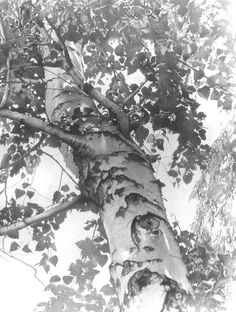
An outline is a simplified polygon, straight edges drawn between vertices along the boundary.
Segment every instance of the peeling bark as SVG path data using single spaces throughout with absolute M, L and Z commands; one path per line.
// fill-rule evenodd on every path
M 124 139 L 114 123 L 102 118 L 98 113 L 96 109 L 91 106 L 90 114 L 84 116 L 80 109 L 82 123 L 77 125 L 77 135 L 82 138 L 92 149 L 92 153 L 74 149 L 73 153 L 74 163 L 78 169 L 79 185 L 82 195 L 92 199 L 96 204 L 101 215 L 108 239 L 111 255 L 110 274 L 115 285 L 121 306 L 124 311 L 171 311 L 172 306 L 180 306 L 182 310 L 186 303 L 186 298 L 191 291 L 191 287 L 187 279 L 187 272 L 167 218 L 163 203 L 160 185 L 154 176 L 152 167 L 142 151 L 129 139 Z M 82 127 L 83 123 L 90 124 L 90 128 Z M 66 93 L 60 98 L 66 103 Z M 63 120 L 59 119 L 56 123 L 60 123 L 63 129 Z M 69 102 L 71 94 L 67 94 Z M 77 101 L 78 106 L 83 102 Z M 68 109 L 67 103 L 64 109 Z M 55 117 L 55 113 L 50 115 Z
M 49 88 L 46 93 L 46 111 L 50 122 L 71 133 L 90 147 L 85 150 L 73 147 L 73 166 L 71 166 L 71 154 L 69 159 L 65 157 L 67 163 L 72 169 L 77 168 L 75 173 L 79 178 L 79 187 L 81 195 L 95 202 L 104 225 L 109 244 L 111 258 L 110 273 L 118 294 L 121 310 L 127 312 L 136 311 L 185 311 L 189 305 L 188 298 L 192 291 L 187 276 L 187 272 L 167 218 L 163 202 L 160 185 L 154 176 L 153 169 L 148 159 L 144 153 L 128 136 L 124 136 L 120 128 L 119 120 L 110 120 L 98 111 L 95 104 L 91 98 L 84 95 L 71 76 L 65 70 L 58 68 L 50 75 L 49 71 L 45 70 L 45 77 Z M 71 59 L 76 71 L 77 65 Z M 84 90 L 90 95 L 93 91 Z

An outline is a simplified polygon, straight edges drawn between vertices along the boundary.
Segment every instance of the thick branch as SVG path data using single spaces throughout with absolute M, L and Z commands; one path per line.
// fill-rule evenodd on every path
M 3 17 L 2 15 L 2 11 L 0 8 L 0 35 L 2 39 L 2 41 L 6 42 L 7 40 L 7 36 L 6 31 L 4 25 Z
M 31 127 L 36 130 L 41 131 L 47 134 L 54 136 L 58 138 L 62 141 L 75 148 L 80 149 L 83 151 L 83 148 L 87 150 L 89 146 L 86 140 L 84 140 L 81 138 L 75 135 L 68 133 L 64 131 L 60 128 L 46 123 L 42 120 L 41 119 L 30 116 L 28 116 L 18 112 L 12 112 L 14 111 L 3 109 L 5 110 L 0 110 L 0 117 L 8 118 L 8 119 L 20 122 Z
M 10 94 L 10 82 L 11 78 L 10 65 L 10 58 L 11 60 L 10 54 L 7 59 L 7 71 L 6 84 L 4 92 L 0 105 L 0 109 L 4 108 L 5 107 Z
M 116 117 L 120 126 L 120 130 L 126 137 L 129 133 L 129 120 L 127 115 L 120 106 L 116 104 L 103 95 L 91 85 L 85 82 L 84 86 L 84 90 L 88 95 L 99 103 L 113 113 Z
M 0 235 L 5 235 L 13 231 L 20 230 L 29 226 L 40 222 L 46 220 L 60 212 L 75 208 L 77 208 L 77 204 L 81 203 L 82 205 L 85 201 L 84 197 L 78 196 L 72 200 L 64 203 L 60 205 L 56 206 L 41 213 L 24 219 L 15 223 L 11 224 L 7 226 L 0 227 Z

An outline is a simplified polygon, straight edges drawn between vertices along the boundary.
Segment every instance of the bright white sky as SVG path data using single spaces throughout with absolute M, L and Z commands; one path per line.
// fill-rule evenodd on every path
M 6 312 L 13 312 L 17 311 L 32 312 L 36 304 L 48 298 L 43 289 L 44 288 L 34 276 L 34 271 L 24 264 L 1 253 L 0 254 L 0 289 L 1 299 L 0 310 Z M 195 202 L 189 202 L 189 197 L 191 193 L 194 182 L 189 185 L 183 185 L 177 189 L 173 187 L 169 177 L 166 172 L 167 165 L 171 158 L 166 154 L 165 163 L 158 168 L 158 176 L 160 180 L 164 182 L 166 186 L 163 190 L 165 199 L 167 199 L 166 206 L 170 216 L 173 222 L 172 212 L 174 213 L 182 228 L 187 228 L 192 223 L 195 212 Z M 79 250 L 74 243 L 82 238 L 86 233 L 81 228 L 86 217 L 72 212 L 66 221 L 56 235 L 56 239 L 58 250 L 58 255 L 59 261 L 57 270 L 66 274 L 66 270 L 69 265 L 79 254 Z M 57 164 L 51 160 L 47 158 L 38 167 L 33 186 L 34 186 L 38 193 L 50 198 L 57 187 L 61 172 Z M 208 139 L 209 143 L 216 139 L 225 122 L 225 116 L 220 115 L 215 102 L 203 102 L 202 108 L 205 112 L 207 116 L 206 123 Z M 37 255 L 14 253 L 15 256 L 32 265 L 36 264 L 40 258 Z M 232 302 L 236 295 L 233 296 L 227 312 L 231 312 L 235 311 L 236 302 Z M 39 270 L 38 277 L 47 284 L 48 276 Z M 24 244 L 31 239 L 26 232 L 22 234 Z M 232 0 L 232 12 L 236 13 L 236 1 Z M 47 207 L 49 200 L 40 198 Z M 174 148 L 171 145 L 167 147 L 167 152 Z M 3 152 L 0 148 L 0 159 Z M 54 275 L 56 271 L 52 271 L 50 275 Z M 235 25 L 236 30 L 236 20 L 234 17 Z M 12 185 L 15 181 L 7 184 Z M 13 186 L 12 191 L 15 191 Z

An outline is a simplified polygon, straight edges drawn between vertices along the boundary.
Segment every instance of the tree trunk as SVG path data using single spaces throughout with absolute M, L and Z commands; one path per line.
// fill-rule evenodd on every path
M 65 156 L 65 145 L 61 149 L 70 168 L 79 178 L 79 186 L 81 194 L 92 199 L 96 204 L 105 228 L 109 244 L 111 258 L 110 273 L 118 294 L 120 305 L 123 311 L 166 311 L 177 308 L 173 311 L 182 311 L 187 304 L 186 299 L 191 291 L 191 287 L 186 277 L 187 272 L 180 255 L 179 248 L 173 235 L 171 227 L 167 219 L 162 197 L 160 183 L 154 176 L 152 167 L 147 157 L 131 139 L 122 135 L 117 126 L 110 118 L 105 118 L 99 113 L 91 99 L 82 95 L 78 92 L 70 77 L 60 69 L 53 69 L 54 75 L 45 70 L 48 87 L 46 94 L 46 108 L 48 116 L 51 122 L 81 137 L 88 144 L 83 151 L 72 150 Z

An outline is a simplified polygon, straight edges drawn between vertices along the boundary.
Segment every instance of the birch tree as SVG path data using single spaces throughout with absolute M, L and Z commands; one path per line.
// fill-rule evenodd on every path
M 205 115 L 200 111 L 196 96 L 217 101 L 225 109 L 230 109 L 234 98 L 230 91 L 231 83 L 224 76 L 230 76 L 234 56 L 229 53 L 232 36 L 228 31 L 222 1 L 206 4 L 203 0 L 198 7 L 194 1 L 98 1 L 33 1 L 23 2 L 19 1 L 0 1 L 1 51 L 0 55 L 2 90 L 0 113 L 2 129 L 0 142 L 8 148 L 1 162 L 1 182 L 6 185 L 9 176 L 21 175 L 21 178 L 31 174 L 48 146 L 59 149 L 63 156 L 68 169 L 67 174 L 77 185 L 77 194 L 70 192 L 68 186 L 54 192 L 52 208 L 46 209 L 33 202 L 34 194 L 27 183 L 22 182 L 22 188 L 15 188 L 15 196 L 10 199 L 5 195 L 5 207 L 1 208 L 0 234 L 16 240 L 20 230 L 28 226 L 32 227 L 35 250 L 43 252 L 41 264 L 47 272 L 57 261 L 56 256 L 48 257 L 46 251 L 56 250 L 52 232 L 57 230 L 66 217 L 66 211 L 75 208 L 81 211 L 91 211 L 99 216 L 98 222 L 88 221 L 86 229 L 95 228 L 99 234 L 94 241 L 86 240 L 77 243 L 83 260 L 87 259 L 92 274 L 87 274 L 83 261 L 79 260 L 70 266 L 70 275 L 63 279 L 68 286 L 75 276 L 81 292 L 87 290 L 87 295 L 79 297 L 79 302 L 70 302 L 66 307 L 68 311 L 104 311 L 93 302 L 96 296 L 92 284 L 96 271 L 96 262 L 103 266 L 108 260 L 109 255 L 111 280 L 117 294 L 120 310 L 125 311 L 190 311 L 196 306 L 193 290 L 177 241 L 177 231 L 172 228 L 168 220 L 161 190 L 163 186 L 153 165 L 161 161 L 161 156 L 169 135 L 176 134 L 177 144 L 168 173 L 174 184 L 190 183 L 195 170 L 205 168 L 210 147 L 204 143 L 206 135 L 203 122 Z M 65 311 L 65 303 L 60 302 L 60 295 L 66 289 L 51 286 L 52 292 L 59 296 L 59 303 L 54 305 L 54 311 Z M 11 252 L 21 248 L 15 240 L 9 248 Z M 27 204 L 19 205 L 18 200 L 24 195 L 27 199 Z M 23 249 L 26 253 L 29 247 L 23 245 Z M 66 288 L 72 297 L 75 293 Z M 51 282 L 58 282 L 56 276 Z M 133 76 L 131 83 L 126 81 Z M 227 42 L 221 47 L 223 39 Z M 2 194 L 7 193 L 5 187 Z

